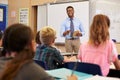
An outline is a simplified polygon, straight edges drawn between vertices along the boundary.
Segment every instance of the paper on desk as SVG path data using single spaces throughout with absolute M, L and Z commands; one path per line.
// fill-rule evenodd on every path
M 67 76 L 71 76 L 72 70 L 71 70 L 64 68 L 60 68 L 62 69 L 58 69 L 46 71 L 47 73 L 56 78 L 59 78 L 63 80 L 67 80 Z M 76 75 L 78 78 L 78 80 L 84 80 L 89 77 L 92 77 L 92 75 L 87 74 L 80 72 L 76 72 L 75 70 L 74 75 Z
M 107 77 L 105 77 L 97 75 L 86 79 L 84 80 L 120 80 L 119 78 Z
M 64 80 L 66 80 L 68 75 L 69 77 L 71 75 L 71 71 L 67 71 L 69 70 L 65 71 L 67 70 L 61 72 L 61 70 L 57 71 L 59 70 L 49 70 L 51 71 L 47 71 L 47 73 L 56 78 L 60 78 Z

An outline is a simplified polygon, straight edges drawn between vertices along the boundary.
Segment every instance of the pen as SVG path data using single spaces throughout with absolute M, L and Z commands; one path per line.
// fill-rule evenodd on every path
M 71 75 L 72 76 L 73 75 L 75 70 L 76 70 L 78 61 L 76 62 L 75 62 Z

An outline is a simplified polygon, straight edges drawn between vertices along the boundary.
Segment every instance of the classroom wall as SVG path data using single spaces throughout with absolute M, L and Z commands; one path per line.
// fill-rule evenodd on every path
M 56 0 L 31 0 L 31 5 L 33 6 L 38 5 L 42 5 L 48 3 L 54 2 Z
M 29 8 L 29 24 L 33 30 L 35 27 L 35 21 L 36 23 L 35 19 L 37 15 L 36 14 L 37 10 L 36 12 L 36 6 L 45 4 L 49 2 L 50 3 L 54 2 L 56 0 L 8 0 L 8 25 L 18 22 L 19 22 L 19 17 L 18 13 L 20 8 Z M 95 9 L 96 3 L 95 1 L 97 0 L 89 0 L 95 5 L 89 5 L 93 7 L 89 9 L 91 10 L 89 11 L 91 11 L 92 8 L 92 11 L 93 12 L 90 12 L 90 17 L 91 16 L 93 15 L 91 13 L 92 13 L 96 12 L 94 11 L 96 8 Z M 65 46 L 63 45 L 56 44 L 57 47 L 63 51 L 65 51 Z M 120 52 L 120 43 L 118 43 L 116 44 L 118 52 L 119 54 Z M 7 0 L 2 0 L 2 1 L 6 1 Z M 0 1 L 1 2 L 1 0 Z
M 92 19 L 94 15 L 99 14 L 104 14 L 108 16 L 110 20 L 110 26 L 109 30 L 110 34 L 110 39 L 114 39 L 118 42 L 120 42 L 120 34 L 119 36 L 120 32 L 120 27 L 119 29 L 120 25 L 120 0 L 91 0 L 90 3 L 91 1 L 90 14 L 91 15 L 90 18 L 91 16 L 90 20 L 92 23 Z
M 8 4 L 8 0 L 0 0 L 0 4 Z
M 45 4 L 49 2 L 49 3 L 55 1 L 53 0 L 8 0 L 8 7 L 9 5 L 8 10 L 8 25 L 10 25 L 14 23 L 18 23 L 19 21 L 19 9 L 22 8 L 29 8 L 29 26 L 34 30 L 35 34 L 37 29 L 35 28 L 37 27 L 36 24 L 37 20 L 36 22 L 36 13 L 37 13 L 36 9 L 37 11 L 36 7 L 37 5 L 41 5 Z
M 120 43 L 116 43 L 116 47 L 119 54 L 120 56 Z
M 22 8 L 29 8 L 30 12 L 31 11 L 30 2 L 30 0 L 8 0 L 8 25 L 12 25 L 11 24 L 19 22 L 19 9 Z M 32 25 L 30 24 L 31 18 L 32 17 L 29 17 L 29 25 Z

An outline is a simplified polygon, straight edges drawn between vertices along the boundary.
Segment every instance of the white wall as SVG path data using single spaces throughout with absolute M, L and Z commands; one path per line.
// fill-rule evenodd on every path
M 110 30 L 110 38 L 112 39 L 116 39 L 118 43 L 119 41 L 120 43 L 120 0 L 91 0 L 90 2 L 92 3 L 89 5 L 93 5 L 91 6 L 90 7 L 91 10 L 90 11 L 91 16 L 90 21 L 92 21 L 92 19 L 95 14 L 99 14 L 99 13 L 107 15 L 110 19 L 111 22 L 109 32 Z
M 41 27 L 43 27 L 47 25 L 47 5 L 41 5 L 43 6 L 38 6 L 37 10 L 38 8 L 37 13 L 37 31 L 39 31 Z

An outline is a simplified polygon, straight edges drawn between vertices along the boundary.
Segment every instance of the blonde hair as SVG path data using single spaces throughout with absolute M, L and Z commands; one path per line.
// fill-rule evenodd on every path
M 40 39 L 42 43 L 47 45 L 51 44 L 51 42 L 55 40 L 56 36 L 56 32 L 53 28 L 49 26 L 47 26 L 43 27 L 40 31 Z
M 97 14 L 99 15 L 94 16 L 93 21 L 90 28 L 90 33 L 89 42 L 94 45 L 97 46 L 98 46 L 102 43 L 106 42 L 109 38 L 109 32 L 108 27 L 109 29 L 110 22 L 109 18 L 105 15 L 101 14 Z

